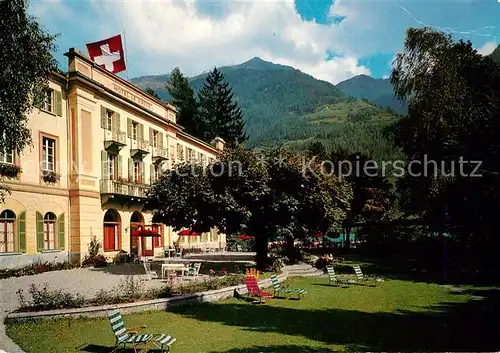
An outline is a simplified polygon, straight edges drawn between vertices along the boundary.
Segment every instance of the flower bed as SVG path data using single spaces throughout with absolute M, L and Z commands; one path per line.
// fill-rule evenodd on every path
M 72 264 L 68 262 L 58 262 L 60 263 L 52 262 L 38 262 L 20 268 L 10 269 L 0 269 L 0 279 L 4 279 L 12 277 L 18 277 L 38 274 L 51 271 L 64 270 L 75 268 L 79 267 L 79 265 Z
M 26 297 L 22 290 L 17 292 L 19 300 L 20 308 L 15 312 L 27 312 L 59 309 L 80 308 L 88 307 L 98 305 L 105 305 L 137 302 L 163 298 L 168 298 L 224 288 L 242 284 L 244 283 L 244 275 L 231 275 L 220 278 L 212 278 L 202 281 L 197 281 L 175 285 L 167 284 L 159 288 L 145 290 L 143 283 L 137 276 L 128 276 L 117 287 L 106 290 L 102 289 L 93 298 L 85 299 L 81 295 L 64 292 L 60 290 L 50 290 L 47 283 L 41 288 L 33 284 L 29 287 L 29 297 Z

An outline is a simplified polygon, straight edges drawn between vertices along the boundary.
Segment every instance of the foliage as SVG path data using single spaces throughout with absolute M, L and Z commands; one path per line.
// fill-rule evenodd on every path
M 255 244 L 255 240 L 253 239 L 245 240 L 247 239 L 240 239 L 235 235 L 227 235 L 226 238 L 226 242 L 227 250 L 230 251 L 238 251 L 238 247 L 240 247 L 241 248 L 243 252 L 249 252 L 253 251 Z
M 24 0 L 12 0 L 0 2 L 0 65 L 2 73 L 0 77 L 0 150 L 12 150 L 19 154 L 26 146 L 31 144 L 31 133 L 28 123 L 28 116 L 35 102 L 42 99 L 45 89 L 48 85 L 48 79 L 52 70 L 56 69 L 56 62 L 51 54 L 55 49 L 54 43 L 55 37 L 43 30 L 35 18 L 28 14 L 28 2 Z M 8 187 L 0 186 L 0 199 L 4 199 Z
M 167 84 L 165 86 L 173 100 L 173 104 L 177 109 L 176 122 L 185 128 L 185 132 L 186 132 L 198 138 L 203 139 L 205 138 L 206 127 L 200 118 L 198 110 L 198 104 L 194 95 L 194 91 L 190 86 L 187 78 L 183 75 L 177 66 L 170 75 Z
M 190 228 L 198 232 L 205 232 L 215 226 L 226 234 L 244 233 L 255 238 L 256 259 L 258 268 L 263 270 L 267 264 L 268 241 L 278 236 L 302 236 L 304 229 L 327 230 L 341 227 L 353 192 L 347 184 L 334 177 L 323 174 L 319 164 L 309 163 L 304 168 L 300 157 L 281 150 L 268 150 L 260 157 L 256 152 L 239 147 L 225 153 L 221 159 L 206 169 L 200 165 L 181 165 L 174 169 L 166 172 L 149 191 L 147 207 L 156 211 L 158 219 L 176 229 Z M 262 163 L 261 157 L 265 157 L 268 163 Z
M 144 92 L 149 95 L 156 99 L 161 100 L 159 96 L 154 89 L 153 89 L 149 87 L 148 87 L 144 89 Z
M 102 247 L 102 246 L 95 235 L 91 237 L 91 240 L 88 246 L 89 254 L 90 256 L 94 256 L 98 255 L 99 251 Z
M 248 139 L 244 132 L 244 125 L 242 112 L 237 101 L 234 100 L 232 90 L 223 73 L 215 67 L 207 76 L 204 86 L 199 90 L 198 95 L 200 106 L 200 116 L 206 129 L 204 137 L 205 141 L 211 141 L 216 137 L 220 137 L 230 146 L 243 143 Z
M 0 176 L 1 176 L 12 179 L 13 178 L 17 178 L 21 172 L 21 168 L 17 165 L 5 163 L 0 163 Z
M 64 262 L 47 262 L 35 261 L 31 264 L 20 268 L 10 269 L 0 269 L 0 279 L 3 279 L 13 277 L 18 277 L 32 275 L 52 271 L 72 269 L 80 265 L 72 264 L 66 261 Z
M 59 173 L 52 171 L 50 171 L 44 170 L 42 174 L 42 179 L 44 182 L 53 184 L 58 182 L 60 180 L 61 176 Z
M 245 277 L 248 276 L 255 277 L 258 281 L 260 274 L 258 270 L 254 268 L 250 268 L 246 270 Z
M 334 264 L 333 258 L 331 258 L 327 255 L 324 255 L 324 256 L 317 259 L 315 263 L 315 267 L 322 270 L 326 270 L 326 266 L 330 266 Z
M 83 267 L 105 267 L 108 265 L 106 257 L 104 255 L 100 254 L 94 256 L 89 254 L 86 254 L 84 258 L 81 265 Z
M 83 306 L 84 302 L 83 296 L 79 294 L 75 294 L 64 292 L 61 290 L 49 290 L 46 282 L 41 289 L 32 282 L 29 289 L 30 299 L 26 300 L 22 289 L 17 291 L 20 305 L 20 311 L 35 311 L 52 310 L 66 308 L 77 308 Z
M 469 252 L 482 258 L 481 267 L 493 260 L 499 244 L 498 223 L 500 207 L 498 189 L 500 170 L 498 163 L 500 127 L 500 67 L 490 57 L 479 55 L 470 42 L 454 42 L 452 37 L 428 28 L 408 30 L 405 45 L 405 51 L 397 56 L 391 79 L 397 95 L 409 102 L 408 116 L 397 122 L 388 133 L 407 155 L 409 159 L 423 162 L 412 166 L 412 173 L 421 176 L 403 178 L 398 185 L 401 195 L 401 205 L 404 211 L 421 219 L 433 232 L 454 234 L 469 248 Z M 470 176 L 477 164 L 470 161 L 481 161 L 478 172 L 482 177 Z M 437 165 L 429 164 L 424 161 L 436 161 Z

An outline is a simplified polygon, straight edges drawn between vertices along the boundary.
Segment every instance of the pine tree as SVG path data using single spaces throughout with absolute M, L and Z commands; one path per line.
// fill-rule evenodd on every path
M 224 74 L 215 67 L 208 75 L 204 85 L 200 90 L 198 94 L 200 105 L 200 116 L 206 128 L 204 140 L 210 141 L 216 137 L 221 137 L 230 147 L 247 141 L 247 137 L 244 131 L 244 125 L 242 111 L 237 102 L 233 98 L 232 88 L 225 80 Z
M 147 94 L 159 100 L 161 100 L 159 96 L 154 89 L 153 89 L 149 87 L 148 87 L 143 90 L 143 91 Z
M 201 139 L 204 139 L 205 131 L 205 127 L 200 118 L 198 112 L 198 105 L 193 90 L 189 84 L 188 78 L 184 76 L 177 66 L 172 72 L 166 85 L 166 88 L 173 99 L 173 104 L 177 109 L 177 123 L 185 128 L 185 132 Z

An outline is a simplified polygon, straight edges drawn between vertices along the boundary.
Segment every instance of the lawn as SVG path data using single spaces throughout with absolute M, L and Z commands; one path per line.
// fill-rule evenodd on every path
M 192 353 L 289 352 L 372 351 L 482 351 L 499 351 L 500 345 L 497 340 L 500 330 L 496 322 L 500 314 L 498 302 L 499 292 L 494 288 L 475 288 L 454 292 L 436 284 L 398 280 L 389 280 L 374 287 L 362 286 L 352 286 L 345 288 L 328 286 L 326 277 L 296 279 L 290 282 L 291 286 L 307 289 L 309 293 L 301 300 L 272 299 L 265 304 L 259 305 L 233 299 L 190 307 L 178 308 L 171 312 L 150 312 L 124 316 L 126 326 L 147 325 L 145 332 L 167 333 L 179 339 L 173 346 L 172 352 L 187 352 Z M 27 352 L 109 352 L 114 342 L 109 322 L 103 319 L 72 319 L 48 320 L 11 324 L 7 326 L 8 335 Z

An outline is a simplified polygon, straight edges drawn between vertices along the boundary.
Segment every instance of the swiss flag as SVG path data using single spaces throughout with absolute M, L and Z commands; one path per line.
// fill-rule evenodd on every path
M 91 59 L 93 61 L 100 66 L 115 74 L 126 70 L 123 47 L 122 44 L 121 35 L 116 35 L 116 36 L 86 45 Z

